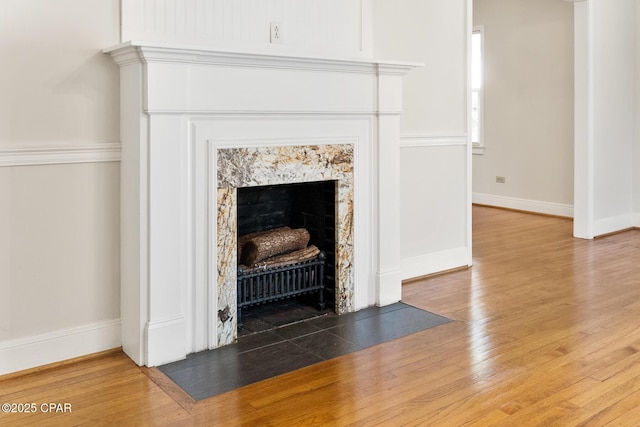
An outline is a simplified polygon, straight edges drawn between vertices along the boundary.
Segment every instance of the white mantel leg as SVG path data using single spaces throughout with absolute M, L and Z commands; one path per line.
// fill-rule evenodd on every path
M 139 365 L 146 364 L 147 349 L 145 339 L 146 314 L 148 309 L 148 271 L 147 267 L 148 253 L 148 233 L 147 219 L 148 205 L 145 198 L 148 186 L 147 117 L 142 113 L 143 105 L 142 91 L 138 89 L 143 86 L 143 66 L 137 62 L 121 67 L 120 77 L 121 87 L 121 136 L 122 146 L 120 170 L 121 174 L 120 181 L 121 241 L 121 330 L 123 351 Z
M 400 301 L 401 297 L 400 221 L 400 153 L 399 149 L 400 121 L 400 114 L 402 107 L 402 75 L 396 74 L 383 74 L 386 70 L 381 67 L 378 82 L 378 98 L 379 108 L 378 131 L 379 186 L 378 209 L 379 214 L 378 231 L 379 240 L 378 247 L 378 268 L 376 276 L 376 305 L 381 306 L 387 305 Z
M 186 211 L 189 200 L 185 186 L 187 163 L 186 145 L 185 140 L 186 126 L 180 116 L 150 116 L 149 161 L 153 167 L 149 169 L 149 240 L 150 244 L 149 263 L 150 288 L 149 297 L 149 320 L 147 324 L 148 366 L 154 366 L 185 358 L 187 353 L 186 300 L 186 290 L 188 278 L 186 259 L 188 250 L 186 237 L 189 231 L 186 219 Z

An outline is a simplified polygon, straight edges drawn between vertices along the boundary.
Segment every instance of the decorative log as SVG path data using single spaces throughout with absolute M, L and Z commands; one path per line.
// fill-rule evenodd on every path
M 241 263 L 248 266 L 252 266 L 263 259 L 293 251 L 306 248 L 308 244 L 310 236 L 307 230 L 301 228 L 296 229 L 276 231 L 255 237 L 246 242 L 243 247 L 240 260 Z
M 277 228 L 250 233 L 239 237 L 238 242 L 237 257 L 239 261 L 241 258 L 242 249 L 246 242 L 256 237 L 260 236 L 274 232 L 285 230 L 290 230 L 291 228 L 287 226 Z
M 263 260 L 251 267 L 243 266 L 242 273 L 249 273 L 260 270 L 264 270 L 274 268 L 300 263 L 314 259 L 319 255 L 320 251 L 315 245 L 311 245 L 306 248 L 295 251 L 289 253 L 268 258 Z

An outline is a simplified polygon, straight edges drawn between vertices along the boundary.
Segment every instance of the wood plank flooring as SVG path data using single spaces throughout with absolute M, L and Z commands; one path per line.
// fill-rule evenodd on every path
M 137 425 L 185 426 L 224 425 L 288 426 L 293 425 L 379 426 L 448 426 L 475 425 L 507 426 L 640 425 L 640 231 L 634 230 L 591 241 L 572 239 L 572 221 L 474 206 L 474 268 L 406 283 L 403 288 L 403 301 L 418 307 L 451 318 L 453 322 L 197 402 L 181 397 L 179 390 L 171 390 L 157 370 L 139 368 L 120 352 L 23 376 L 0 378 L 0 403 L 71 403 L 72 413 L 0 414 L 0 426 Z

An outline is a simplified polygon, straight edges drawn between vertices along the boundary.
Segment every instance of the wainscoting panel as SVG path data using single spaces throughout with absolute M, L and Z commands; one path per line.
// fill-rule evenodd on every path
M 470 265 L 471 261 L 470 229 L 464 226 L 470 222 L 470 207 L 468 178 L 464 171 L 469 169 L 470 156 L 467 135 L 453 132 L 446 134 L 405 134 L 401 136 L 401 263 L 402 279 L 405 280 Z
M 119 199 L 120 193 L 120 143 L 81 146 L 55 146 L 53 141 L 50 147 L 0 148 L 0 271 L 0 375 L 119 347 L 121 343 L 119 297 L 120 275 L 120 219 Z

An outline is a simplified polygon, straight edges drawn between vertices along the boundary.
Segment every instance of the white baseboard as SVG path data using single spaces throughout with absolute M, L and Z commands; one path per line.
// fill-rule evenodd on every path
M 472 193 L 472 203 L 512 209 L 537 213 L 567 217 L 573 218 L 573 206 L 564 204 L 508 197 L 476 193 Z
M 634 214 L 627 214 L 613 217 L 610 217 L 594 221 L 594 236 L 599 236 L 627 229 L 634 227 Z
M 376 306 L 386 306 L 397 302 L 401 300 L 402 291 L 401 276 L 401 269 L 394 269 L 383 272 L 376 273 L 377 287 L 377 297 Z
M 146 362 L 146 366 L 151 367 L 156 366 L 184 359 L 187 354 L 187 350 L 185 332 L 186 328 L 185 324 L 185 320 L 183 316 L 177 316 L 147 323 L 146 332 L 148 347 Z
M 406 280 L 431 274 L 449 270 L 456 268 L 469 266 L 471 257 L 468 248 L 464 247 L 416 256 L 402 260 L 402 280 Z
M 107 350 L 121 347 L 121 327 L 120 320 L 116 319 L 49 333 L 8 341 L 0 342 L 0 375 L 11 373 Z
M 60 164 L 83 163 L 108 162 L 116 162 L 121 160 L 121 144 L 117 142 L 112 143 L 98 143 L 81 146 L 70 145 L 58 146 L 4 147 L 0 147 L 0 167 L 5 166 L 26 166 Z

